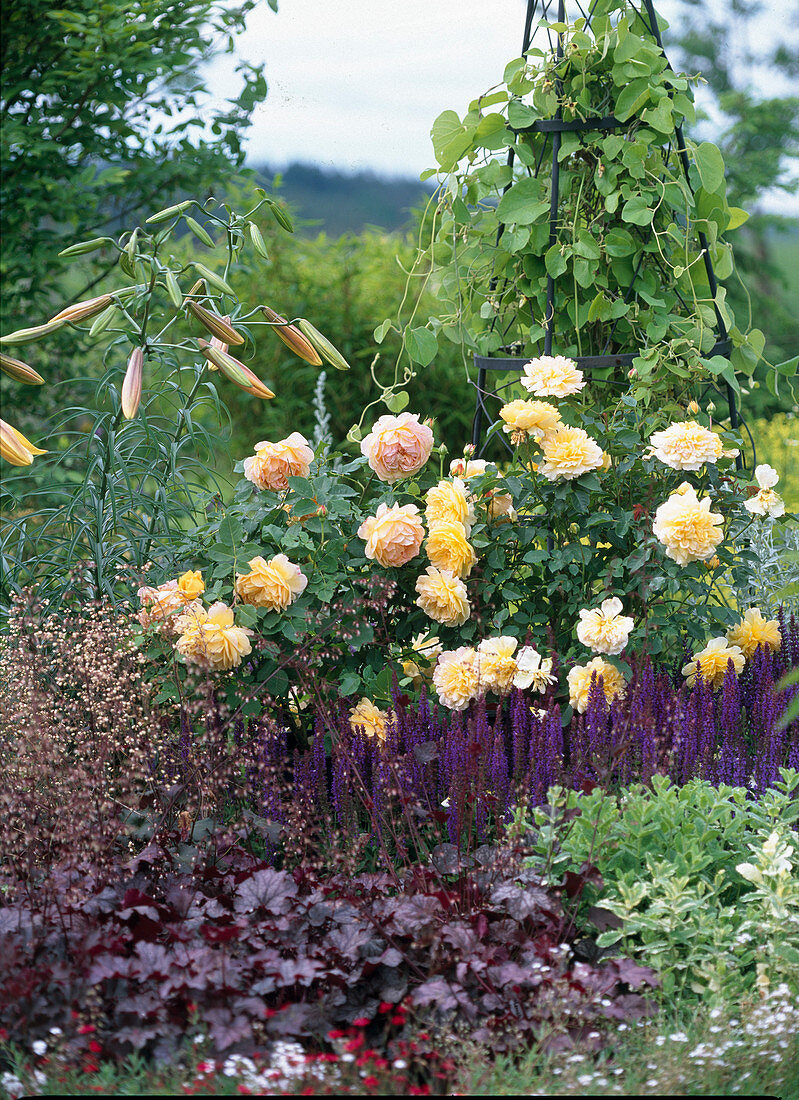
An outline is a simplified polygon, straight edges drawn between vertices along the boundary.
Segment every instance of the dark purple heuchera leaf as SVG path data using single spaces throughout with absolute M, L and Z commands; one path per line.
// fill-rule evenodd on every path
M 297 887 L 291 875 L 286 872 L 267 868 L 259 871 L 239 884 L 234 904 L 237 912 L 250 912 L 259 908 L 276 915 L 287 913 L 297 895 Z
M 515 920 L 520 921 L 531 918 L 541 921 L 547 921 L 554 916 L 556 911 L 550 897 L 544 889 L 534 886 L 521 886 L 514 882 L 507 882 L 494 888 L 491 893 L 490 899 L 493 904 L 504 908 Z

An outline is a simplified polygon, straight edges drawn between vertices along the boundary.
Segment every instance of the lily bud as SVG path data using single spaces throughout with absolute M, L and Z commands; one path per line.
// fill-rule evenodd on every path
M 275 394 L 261 382 L 255 374 L 243 363 L 231 356 L 227 352 L 212 345 L 204 344 L 200 350 L 212 369 L 218 369 L 235 384 L 240 388 L 254 396 L 264 399 L 274 398 Z
M 191 300 L 186 303 L 188 309 L 212 335 L 229 345 L 242 345 L 245 341 L 244 337 L 219 315 Z
M 338 370 L 349 370 L 350 366 L 335 346 L 304 317 L 298 320 L 298 327 L 302 333 L 321 357 Z
M 47 453 L 47 452 L 34 446 L 23 434 L 6 422 L 0 420 L 0 456 L 14 466 L 26 466 L 31 465 L 35 456 Z
M 5 336 L 0 337 L 0 345 L 11 344 L 24 344 L 34 342 L 43 338 L 47 335 L 61 328 L 67 322 L 64 320 L 52 320 L 45 324 L 26 329 L 18 330 Z
M 286 319 L 267 306 L 262 306 L 262 312 L 273 327 L 275 332 L 285 345 L 299 357 L 313 366 L 321 366 L 323 361 L 315 348 L 298 328 L 288 323 Z
M 142 347 L 135 347 L 129 357 L 121 394 L 121 405 L 123 414 L 126 419 L 131 419 L 136 415 L 140 402 L 142 390 L 144 353 Z
M 96 297 L 76 303 L 64 309 L 50 319 L 50 323 L 57 321 L 74 323 L 97 315 L 107 309 L 112 303 L 113 298 L 111 292 Z M 124 287 L 112 293 L 119 297 L 127 296 L 135 291 L 136 287 Z
M 44 383 L 44 379 L 31 367 L 25 363 L 0 352 L 0 368 L 12 377 L 23 383 L 34 385 L 40 385 Z

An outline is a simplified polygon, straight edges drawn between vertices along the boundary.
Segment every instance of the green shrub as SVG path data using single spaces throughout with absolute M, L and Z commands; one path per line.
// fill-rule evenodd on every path
M 799 931 L 799 882 L 794 871 L 797 851 L 793 826 L 799 818 L 799 772 L 782 770 L 782 783 L 755 801 L 744 788 L 718 787 L 697 778 L 681 787 L 671 786 L 665 777 L 655 776 L 651 789 L 636 786 L 615 797 L 597 788 L 590 795 L 553 788 L 549 806 L 534 810 L 538 853 L 554 880 L 594 863 L 605 882 L 601 888 L 587 886 L 577 918 L 588 921 L 591 901 L 621 919 L 623 926 L 603 932 L 598 939 L 599 947 L 615 946 L 659 971 L 665 999 L 692 994 L 711 999 L 767 985 L 781 975 L 796 982 L 799 953 L 790 942 Z

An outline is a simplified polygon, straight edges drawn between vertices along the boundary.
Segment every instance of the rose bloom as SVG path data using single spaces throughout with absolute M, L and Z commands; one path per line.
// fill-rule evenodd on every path
M 761 488 L 756 495 L 744 501 L 744 506 L 752 515 L 768 516 L 772 518 L 777 518 L 785 514 L 785 505 L 782 497 L 771 488 Z
M 755 468 L 754 477 L 760 489 L 773 489 L 779 480 L 779 476 L 776 470 L 771 466 L 767 464 L 760 464 Z
M 518 644 L 515 638 L 508 636 L 500 636 L 482 640 L 478 645 L 480 682 L 484 690 L 491 690 L 498 694 L 506 694 L 513 685 L 514 679 L 518 671 L 518 665 L 513 656 Z
M 185 602 L 188 603 L 196 599 L 205 591 L 205 586 L 200 570 L 194 571 L 186 571 L 177 579 L 177 586 Z
M 249 561 L 250 571 L 245 574 L 236 574 L 235 590 L 244 603 L 273 610 L 285 610 L 307 587 L 308 579 L 301 571 L 300 567 L 292 562 L 283 554 L 279 554 L 268 561 L 259 555 Z
M 438 637 L 421 632 L 413 637 L 410 649 L 422 659 L 422 667 L 413 660 L 406 658 L 402 664 L 404 674 L 412 679 L 413 686 L 417 688 L 421 687 L 423 680 L 432 676 L 433 665 L 442 652 L 443 648 Z
M 624 679 L 616 667 L 598 656 L 585 665 L 573 667 L 568 674 L 569 702 L 576 712 L 585 713 L 592 681 L 601 679 L 606 700 L 609 704 L 614 698 L 623 698 L 626 688 Z
M 457 626 L 462 625 L 469 617 L 471 611 L 465 585 L 462 580 L 449 571 L 428 566 L 425 573 L 418 577 L 415 586 L 418 596 L 416 603 L 430 618 L 443 624 Z
M 238 666 L 244 657 L 251 652 L 250 636 L 253 631 L 234 626 L 234 612 L 221 601 L 213 604 L 206 610 L 202 608 L 189 615 L 182 616 L 178 623 L 184 631 L 176 643 L 176 650 L 188 660 L 214 670 L 225 670 Z
M 450 467 L 450 476 L 456 476 L 466 480 L 472 477 L 483 475 L 486 471 L 488 464 L 486 460 L 476 459 L 469 459 L 465 457 L 452 460 Z
M 426 492 L 426 501 L 425 516 L 429 525 L 441 521 L 455 521 L 462 524 L 468 535 L 475 518 L 474 507 L 463 480 L 457 477 L 450 481 L 443 480 Z
M 530 688 L 541 693 L 545 693 L 548 685 L 555 683 L 555 678 L 552 674 L 552 658 L 543 659 L 533 646 L 526 646 L 521 649 L 517 656 L 517 673 L 512 684 L 521 691 Z
M 313 451 L 304 437 L 296 431 L 286 438 L 276 443 L 265 441 L 256 444 L 256 454 L 244 460 L 244 476 L 262 490 L 283 491 L 288 488 L 288 476 L 307 477 L 313 457 Z
M 433 433 L 428 425 L 420 422 L 416 415 L 404 412 L 398 416 L 388 415 L 381 416 L 373 426 L 371 431 L 361 442 L 361 451 L 366 456 L 370 467 L 383 482 L 393 483 L 417 473 L 426 464 L 433 446 Z
M 363 697 L 356 706 L 350 712 L 349 720 L 351 729 L 362 728 L 366 736 L 374 738 L 381 742 L 386 740 L 386 727 L 390 712 L 379 710 L 368 698 Z
M 513 505 L 513 496 L 509 493 L 499 493 L 494 490 L 490 490 L 486 499 L 486 506 L 488 517 L 495 522 L 505 522 L 517 520 L 517 514 Z
M 430 524 L 430 531 L 426 544 L 426 552 L 431 562 L 436 568 L 449 570 L 459 577 L 467 577 L 477 560 L 474 550 L 467 540 L 465 528 L 462 523 L 456 521 L 440 520 Z
M 516 399 L 500 408 L 500 416 L 505 422 L 503 431 L 523 438 L 530 435 L 539 443 L 550 436 L 561 423 L 561 416 L 559 410 L 548 402 L 540 401 Z
M 154 623 L 164 623 L 172 619 L 175 614 L 184 611 L 187 607 L 196 603 L 196 597 L 204 590 L 205 586 L 199 571 L 188 571 L 176 580 L 171 580 L 157 587 L 144 586 L 139 589 L 137 594 L 143 606 L 138 615 L 139 622 L 145 628 Z
M 715 463 L 723 453 L 723 446 L 718 436 L 695 421 L 673 424 L 665 430 L 653 433 L 650 439 L 649 455 L 673 469 L 697 471 L 706 463 Z
M 574 360 L 561 356 L 542 356 L 533 360 L 524 365 L 521 383 L 530 392 L 539 398 L 548 396 L 563 397 L 578 393 L 586 385 L 582 371 L 577 368 Z
M 622 602 L 616 597 L 603 601 L 599 609 L 583 609 L 579 611 L 580 621 L 576 630 L 579 641 L 595 652 L 611 655 L 619 655 L 627 643 L 629 634 L 634 626 L 634 621 L 630 616 L 621 616 Z
M 703 681 L 715 689 L 721 686 L 730 661 L 732 662 L 735 673 L 739 675 L 743 669 L 745 661 L 744 655 L 738 645 L 728 645 L 727 639 L 720 637 L 710 640 L 703 650 L 693 655 L 691 661 L 683 667 L 682 672 L 689 687 L 694 685 L 697 675 L 701 675 Z
M 433 674 L 433 679 L 440 701 L 451 710 L 464 710 L 481 692 L 480 677 L 478 669 L 478 657 L 474 649 L 469 647 L 461 647 L 456 650 L 443 652 L 438 659 Z
M 653 526 L 653 534 L 666 548 L 666 555 L 683 567 L 691 562 L 708 560 L 714 556 L 716 548 L 723 539 L 723 515 L 710 511 L 711 502 L 709 497 L 698 499 L 696 492 L 688 483 L 684 483 L 657 509 Z
M 380 503 L 375 516 L 369 517 L 361 524 L 357 533 L 366 543 L 364 550 L 366 557 L 386 567 L 403 565 L 419 554 L 424 532 L 418 509 L 414 504 L 404 505 L 394 504 L 391 508 L 385 503 Z
M 540 468 L 541 473 L 549 480 L 566 479 L 575 479 L 590 471 L 601 467 L 603 463 L 603 451 L 596 442 L 582 429 L 562 425 L 542 441 L 541 446 L 545 461 Z
M 779 624 L 776 620 L 765 620 L 758 608 L 749 608 L 744 614 L 740 622 L 728 630 L 726 637 L 729 643 L 740 648 L 745 658 L 751 660 L 759 645 L 772 653 L 780 648 L 782 639 Z

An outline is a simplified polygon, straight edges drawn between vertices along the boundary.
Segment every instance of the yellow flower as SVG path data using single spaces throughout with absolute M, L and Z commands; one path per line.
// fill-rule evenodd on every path
M 353 730 L 361 728 L 368 737 L 372 737 L 383 743 L 386 738 L 386 727 L 390 712 L 379 710 L 368 698 L 363 697 L 356 706 L 350 712 L 350 725 Z
M 370 433 L 361 441 L 361 451 L 366 456 L 370 467 L 383 482 L 392 483 L 415 474 L 426 464 L 432 449 L 434 438 L 431 428 L 426 423 L 421 423 L 416 415 L 404 412 L 397 416 L 385 415 L 378 418 Z
M 695 561 L 704 561 L 712 558 L 719 543 L 723 540 L 723 515 L 710 511 L 711 502 L 709 496 L 699 500 L 695 490 L 684 482 L 675 493 L 657 509 L 653 526 L 653 534 L 666 548 L 666 555 L 683 566 Z
M 205 586 L 200 570 L 186 571 L 177 579 L 177 586 L 186 604 L 198 598 L 205 591 Z
M 568 674 L 569 696 L 569 704 L 579 713 L 585 713 L 592 681 L 601 679 L 606 700 L 610 702 L 615 698 L 622 698 L 625 693 L 625 683 L 621 674 L 615 666 L 599 657 L 595 657 L 587 664 L 574 666 Z
M 444 520 L 460 522 L 468 535 L 475 517 L 474 508 L 464 482 L 459 478 L 455 478 L 451 481 L 443 480 L 429 490 L 426 495 L 425 516 L 429 524 Z
M 486 502 L 486 506 L 488 517 L 496 523 L 505 522 L 511 522 L 517 519 L 517 514 L 513 505 L 513 496 L 509 493 L 499 493 L 495 490 L 490 490 L 487 495 Z
M 431 562 L 436 568 L 449 570 L 459 577 L 467 577 L 477 560 L 473 547 L 466 540 L 466 532 L 462 523 L 455 521 L 439 520 L 431 524 L 430 531 L 426 544 L 426 552 Z
M 727 631 L 727 640 L 731 645 L 739 647 L 746 659 L 752 659 L 759 644 L 767 651 L 775 651 L 780 648 L 782 640 L 778 622 L 774 620 L 765 620 L 758 608 L 749 608 L 744 614 L 740 622 Z
M 421 632 L 413 637 L 410 649 L 422 659 L 422 668 L 413 659 L 404 659 L 402 665 L 404 674 L 412 679 L 414 687 L 419 688 L 424 679 L 432 676 L 433 665 L 442 652 L 443 648 L 438 637 Z
M 376 560 L 385 567 L 400 566 L 406 563 L 419 554 L 424 532 L 418 509 L 415 505 L 404 505 L 394 504 L 390 509 L 386 503 L 380 503 L 375 516 L 367 518 L 358 529 L 358 536 L 365 540 L 364 554 L 371 560 Z
M 761 488 L 756 495 L 744 501 L 744 507 L 754 515 L 766 516 L 777 518 L 785 514 L 785 505 L 782 497 L 771 488 Z
M 285 610 L 307 587 L 308 579 L 302 572 L 299 566 L 293 563 L 283 554 L 279 554 L 268 561 L 259 555 L 249 561 L 250 571 L 245 574 L 237 574 L 235 587 L 237 593 L 244 603 L 277 611 Z
M 466 588 L 462 580 L 447 570 L 440 570 L 431 566 L 426 568 L 426 573 L 418 576 L 415 587 L 419 595 L 416 603 L 430 618 L 443 624 L 456 626 L 461 625 L 469 618 L 470 610 Z
M 627 643 L 630 632 L 635 624 L 631 617 L 619 615 L 622 609 L 622 602 L 616 597 L 603 601 L 599 609 L 583 609 L 579 611 L 580 621 L 576 631 L 579 641 L 595 652 L 616 655 L 622 651 Z
M 249 636 L 253 631 L 234 626 L 234 613 L 225 603 L 217 602 L 210 607 L 182 617 L 178 625 L 183 625 L 184 631 L 176 643 L 176 650 L 188 660 L 214 670 L 225 670 L 238 666 L 244 657 L 252 651 Z
M 256 454 L 244 460 L 244 476 L 262 490 L 283 491 L 288 488 L 287 476 L 307 477 L 313 457 L 313 451 L 304 437 L 296 431 L 286 438 L 276 443 L 263 441 L 256 444 Z
M 514 679 L 518 671 L 518 665 L 514 655 L 518 643 L 515 638 L 508 636 L 501 636 L 493 638 L 485 639 L 478 645 L 480 682 L 484 690 L 490 690 L 500 694 L 506 694 L 513 685 Z
M 443 652 L 438 659 L 433 675 L 433 681 L 442 704 L 452 710 L 462 710 L 481 693 L 477 654 L 473 648 L 461 647 L 457 650 Z
M 698 471 L 704 463 L 715 463 L 723 453 L 723 445 L 718 436 L 695 421 L 672 424 L 668 429 L 653 433 L 650 439 L 649 454 L 673 469 Z
M 466 480 L 476 476 L 480 476 L 485 473 L 488 465 L 487 460 L 471 459 L 465 457 L 452 460 L 450 467 L 450 476 L 456 476 Z
M 691 661 L 683 667 L 682 673 L 686 678 L 688 686 L 693 686 L 698 673 L 704 681 L 715 689 L 722 685 L 729 661 L 732 661 L 734 670 L 737 676 L 742 671 L 745 661 L 744 655 L 738 645 L 728 645 L 727 639 L 721 637 L 710 640 L 703 650 L 693 655 Z
M 48 452 L 38 448 L 34 445 L 20 432 L 4 421 L 0 420 L 0 456 L 14 466 L 26 466 L 32 464 L 34 457 Z
M 516 441 L 521 441 L 530 434 L 538 443 L 550 436 L 561 423 L 561 416 L 559 410 L 548 402 L 516 399 L 500 408 L 500 417 L 506 422 L 502 430 L 517 437 Z
M 521 649 L 517 656 L 517 672 L 512 684 L 521 691 L 530 688 L 541 693 L 545 693 L 548 685 L 555 682 L 555 678 L 552 674 L 552 658 L 543 659 L 533 646 L 526 646 Z
M 582 429 L 562 425 L 542 441 L 541 447 L 545 460 L 540 469 L 542 474 L 551 481 L 559 479 L 575 479 L 590 471 L 601 467 L 603 463 L 603 451 L 596 442 Z
M 539 397 L 553 396 L 564 397 L 578 393 L 586 384 L 581 370 L 577 369 L 574 360 L 561 356 L 541 356 L 525 364 L 521 383 L 530 392 Z

